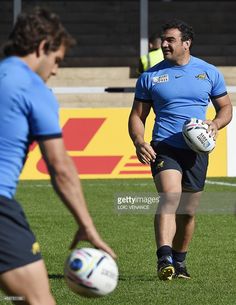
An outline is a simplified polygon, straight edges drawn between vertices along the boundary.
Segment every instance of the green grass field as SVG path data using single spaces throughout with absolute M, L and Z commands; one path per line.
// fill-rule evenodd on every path
M 115 209 L 114 194 L 119 193 L 154 193 L 155 191 L 152 180 L 127 180 L 82 180 L 86 198 L 98 229 L 106 241 L 114 248 L 118 255 L 118 261 L 120 276 L 118 287 L 111 295 L 97 299 L 87 299 L 79 297 L 70 291 L 64 283 L 63 274 L 63 263 L 69 253 L 68 248 L 76 228 L 74 221 L 67 210 L 54 193 L 48 181 L 21 182 L 18 189 L 17 198 L 23 205 L 33 230 L 37 236 L 48 270 L 51 286 L 58 305 L 94 304 L 111 305 L 203 305 L 236 305 L 236 262 L 235 258 L 236 242 L 236 217 L 231 213 L 202 213 L 197 215 L 197 228 L 190 249 L 188 257 L 188 268 L 192 277 L 190 281 L 180 280 L 175 280 L 168 282 L 162 282 L 157 279 L 154 236 L 153 229 L 153 215 L 149 213 L 144 214 L 120 213 Z M 224 199 L 227 203 L 227 195 L 236 192 L 236 186 L 220 186 L 206 184 L 205 192 L 217 192 L 225 194 Z M 215 179 L 211 180 L 236 183 L 236 179 Z M 4 301 L 0 294 L 0 304 L 9 304 L 9 301 Z M 82 242 L 80 246 L 89 245 Z

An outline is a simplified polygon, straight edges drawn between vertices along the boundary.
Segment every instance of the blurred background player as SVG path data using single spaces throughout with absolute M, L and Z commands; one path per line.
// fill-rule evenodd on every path
M 202 153 L 196 153 L 189 148 L 183 139 L 182 130 L 183 125 L 187 119 L 194 117 L 204 120 L 209 126 L 208 131 L 213 137 L 217 136 L 218 130 L 226 126 L 232 118 L 232 108 L 222 74 L 213 66 L 198 58 L 191 56 L 190 51 L 194 35 L 192 27 L 180 20 L 173 20 L 163 25 L 161 35 L 164 60 L 141 75 L 137 82 L 134 101 L 129 120 L 129 132 L 135 146 L 138 159 L 145 164 L 150 164 L 155 184 L 160 197 L 159 204 L 154 223 L 157 248 L 157 257 L 158 261 L 157 270 L 160 280 L 170 280 L 174 277 L 189 279 L 190 275 L 187 271 L 185 261 L 187 253 L 195 228 L 195 213 L 199 203 L 205 182 L 208 164 L 208 154 Z M 155 113 L 155 119 L 151 145 L 144 140 L 145 122 L 152 107 Z M 211 100 L 216 110 L 215 119 L 206 121 L 206 110 Z
M 149 39 L 149 53 L 140 57 L 139 64 L 139 72 L 140 74 L 152 67 L 164 59 L 161 47 L 161 39 L 159 35 L 157 34 L 153 34 Z
M 53 75 L 56 75 L 59 64 L 63 59 L 68 48 L 74 44 L 74 40 L 68 33 L 59 20 L 58 16 L 43 9 L 37 8 L 29 13 L 24 13 L 19 16 L 6 44 L 4 50 L 5 58 L 0 64 L 0 233 L 0 287 L 8 296 L 18 296 L 23 298 L 20 304 L 41 305 L 56 305 L 55 301 L 50 291 L 47 273 L 40 251 L 39 246 L 29 226 L 21 206 L 14 199 L 17 183 L 24 164 L 30 143 L 34 140 L 38 141 L 41 152 L 45 161 L 55 190 L 63 202 L 72 213 L 79 227 L 70 246 L 74 248 L 79 240 L 86 240 L 90 242 L 96 247 L 104 250 L 115 257 L 115 253 L 101 238 L 96 230 L 86 204 L 76 169 L 71 159 L 66 152 L 58 119 L 58 104 L 52 92 L 44 83 Z

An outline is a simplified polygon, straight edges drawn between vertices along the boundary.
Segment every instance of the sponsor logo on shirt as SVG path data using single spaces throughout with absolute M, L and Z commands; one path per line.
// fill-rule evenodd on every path
M 168 82 L 169 80 L 169 78 L 168 74 L 164 74 L 164 75 L 153 77 L 152 80 L 153 83 L 159 83 Z
M 195 78 L 203 80 L 205 80 L 207 77 L 206 73 L 201 73 L 203 74 L 199 74 L 195 76 Z
M 184 76 L 182 75 L 175 75 L 176 80 L 178 78 L 180 78 Z

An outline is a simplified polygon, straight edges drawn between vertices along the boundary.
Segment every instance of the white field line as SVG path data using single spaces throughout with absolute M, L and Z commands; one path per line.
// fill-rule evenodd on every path
M 206 184 L 215 185 L 220 185 L 225 186 L 236 187 L 236 183 L 232 183 L 219 181 L 214 181 L 206 180 Z M 28 188 L 32 187 L 32 188 L 36 187 L 40 188 L 40 187 L 44 188 L 44 187 L 48 188 L 49 186 L 50 188 L 52 187 L 50 183 L 46 184 L 42 184 L 26 185 L 20 185 L 20 187 L 24 187 Z M 149 185 L 153 182 L 151 181 L 147 183 L 141 182 L 143 183 L 126 183 L 126 185 L 135 186 L 145 187 Z M 89 183 L 89 186 L 104 186 L 104 183 Z M 117 183 L 117 185 L 124 185 L 121 183 Z M 26 179 L 25 181 L 27 181 Z
M 236 187 L 236 183 L 232 183 L 219 181 L 214 181 L 206 180 L 206 184 L 217 185 L 227 186 Z

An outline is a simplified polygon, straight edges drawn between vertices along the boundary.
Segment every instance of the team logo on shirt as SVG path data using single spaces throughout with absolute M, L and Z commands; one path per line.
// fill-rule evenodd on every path
M 164 75 L 157 76 L 152 78 L 152 82 L 155 83 L 160 83 L 167 82 L 169 81 L 169 77 L 168 74 L 164 74 Z
M 164 161 L 160 161 L 157 165 L 158 170 L 159 169 L 164 167 Z
M 205 80 L 207 77 L 206 73 L 201 73 L 203 74 L 199 74 L 194 77 L 201 80 Z
M 36 243 L 33 243 L 32 248 L 31 250 L 34 255 L 38 254 L 39 252 L 40 254 L 40 247 L 38 242 L 34 242 Z

